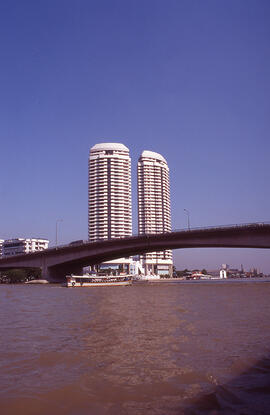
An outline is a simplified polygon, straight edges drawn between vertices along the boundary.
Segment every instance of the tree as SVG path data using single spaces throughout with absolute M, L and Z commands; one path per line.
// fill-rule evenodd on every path
M 189 269 L 186 269 L 182 270 L 177 270 L 176 273 L 177 277 L 182 277 L 191 271 L 187 270 Z
M 30 268 L 26 269 L 27 278 L 30 279 L 28 278 L 36 279 L 40 279 L 41 277 L 41 269 L 39 268 Z
M 22 269 L 16 268 L 18 269 L 12 269 L 5 271 L 6 280 L 7 280 L 11 283 L 17 283 L 24 282 L 30 279 L 40 279 L 41 277 L 41 269 L 39 268 L 32 268 Z
M 27 279 L 27 275 L 26 270 L 22 269 L 12 269 L 6 271 L 5 274 L 10 283 L 18 283 L 23 282 Z

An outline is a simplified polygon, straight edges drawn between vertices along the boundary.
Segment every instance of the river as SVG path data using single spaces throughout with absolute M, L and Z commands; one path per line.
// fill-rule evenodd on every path
M 270 414 L 270 282 L 231 283 L 227 281 L 223 284 L 200 283 L 192 284 L 140 284 L 124 287 L 66 288 L 56 285 L 0 285 L 0 409 L 1 415 L 55 415 L 124 415 L 147 414 L 151 415 L 188 414 Z

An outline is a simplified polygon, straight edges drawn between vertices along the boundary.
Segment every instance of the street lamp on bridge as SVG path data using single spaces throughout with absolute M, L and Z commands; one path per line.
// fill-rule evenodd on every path
M 184 211 L 187 215 L 188 230 L 190 230 L 190 212 L 186 209 L 184 209 Z
M 56 227 L 55 242 L 55 246 L 57 246 L 58 242 L 58 224 L 59 222 L 63 222 L 63 219 L 57 219 L 56 222 Z

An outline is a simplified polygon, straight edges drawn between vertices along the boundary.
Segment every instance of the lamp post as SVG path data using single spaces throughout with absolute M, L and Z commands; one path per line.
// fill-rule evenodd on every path
M 190 212 L 186 209 L 184 209 L 184 210 L 187 215 L 188 229 L 189 231 L 190 229 Z
M 61 219 L 57 219 L 56 222 L 56 229 L 55 240 L 55 244 L 57 248 L 58 240 L 58 224 L 59 222 L 63 222 L 63 220 Z

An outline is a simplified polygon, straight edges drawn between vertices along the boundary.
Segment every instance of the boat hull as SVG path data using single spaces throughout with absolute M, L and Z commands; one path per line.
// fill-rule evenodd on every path
M 131 281 L 123 281 L 121 282 L 95 282 L 87 283 L 89 282 L 78 283 L 80 282 L 67 283 L 67 287 L 89 287 L 108 286 L 124 286 L 131 285 Z

